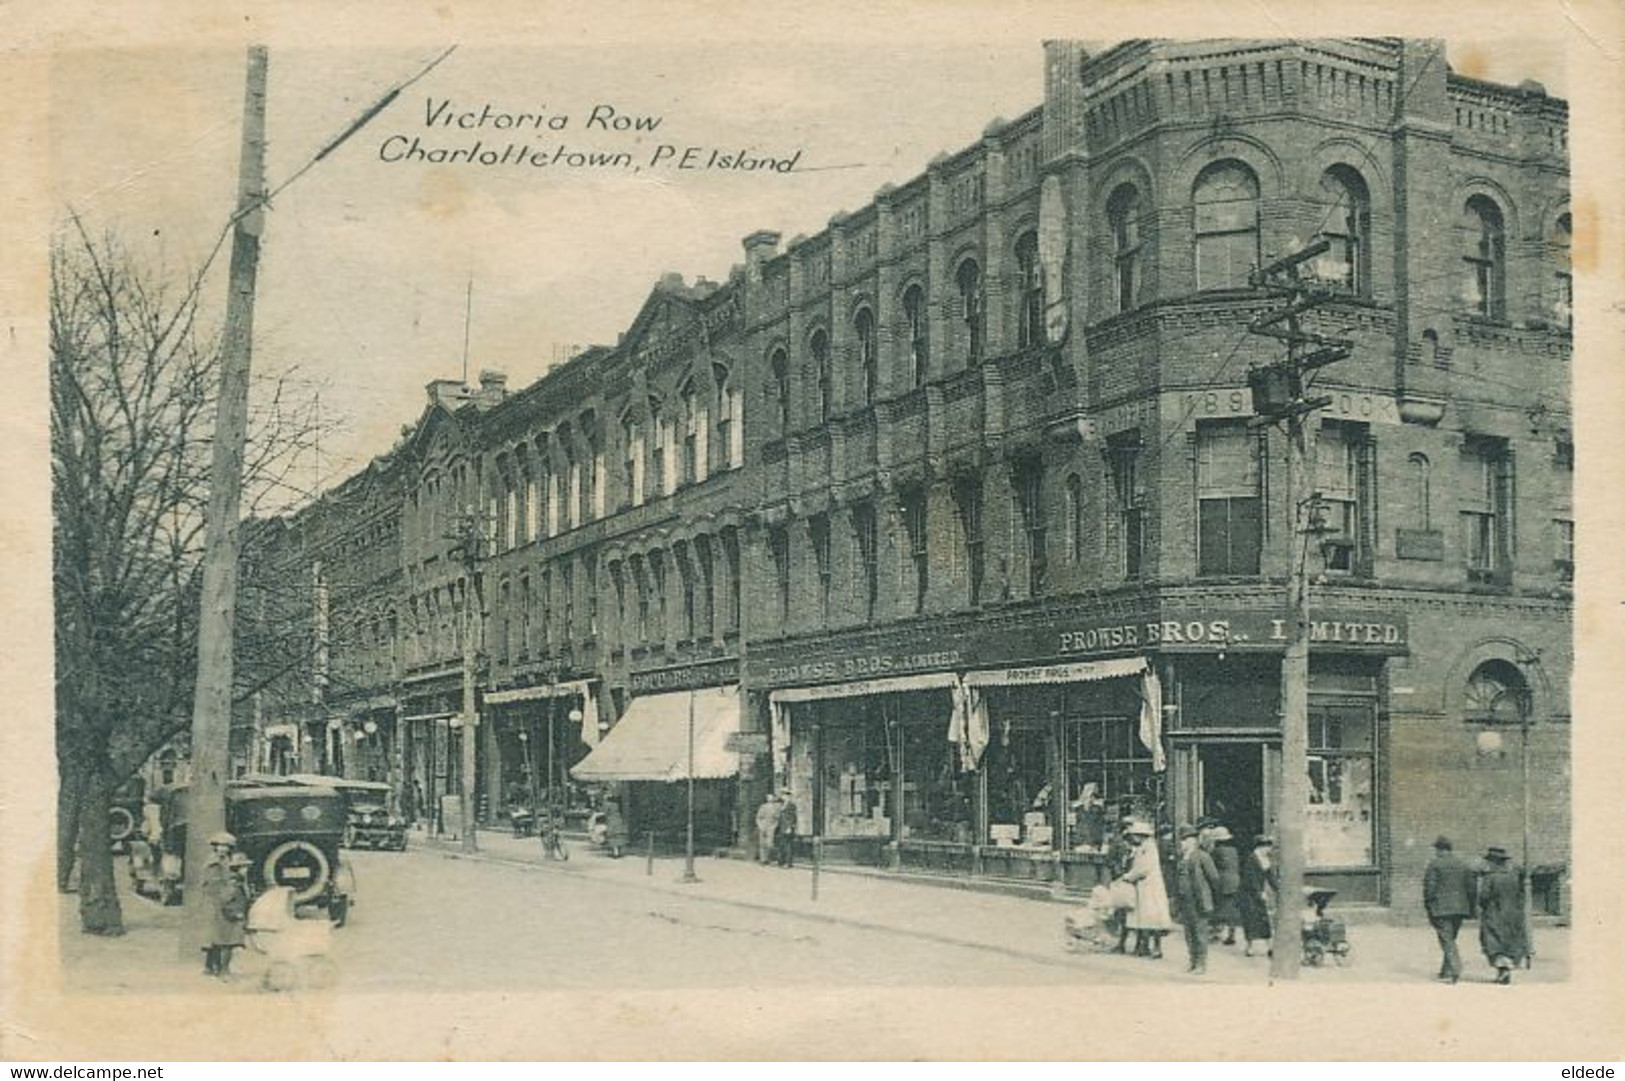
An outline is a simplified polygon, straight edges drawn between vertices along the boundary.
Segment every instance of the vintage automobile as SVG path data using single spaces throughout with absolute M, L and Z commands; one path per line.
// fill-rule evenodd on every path
M 296 783 L 287 778 L 250 778 L 228 782 L 225 793 L 227 830 L 237 838 L 238 850 L 250 859 L 249 886 L 255 894 L 273 885 L 290 888 L 295 905 L 321 907 L 336 926 L 347 922 L 355 891 L 354 872 L 340 859 L 340 845 L 346 829 L 345 801 L 331 786 Z M 163 834 L 156 894 L 167 904 L 179 904 L 186 839 L 186 789 L 171 789 L 163 807 Z M 152 887 L 137 879 L 138 888 L 151 894 Z
M 344 842 L 345 847 L 404 851 L 407 841 L 405 820 L 392 811 L 393 791 L 387 783 L 306 774 L 289 776 L 288 780 L 309 784 L 325 785 L 337 790 L 346 803 L 347 824 Z
M 113 791 L 109 813 L 109 832 L 112 848 L 115 854 L 127 851 L 141 824 L 146 791 L 145 781 L 137 775 L 128 779 Z

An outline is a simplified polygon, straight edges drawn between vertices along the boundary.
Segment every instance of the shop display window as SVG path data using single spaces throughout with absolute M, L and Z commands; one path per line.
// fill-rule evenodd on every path
M 1343 705 L 1320 704 L 1311 707 L 1309 723 L 1309 789 L 1305 838 L 1309 865 L 1317 867 L 1373 866 L 1375 824 L 1373 710 L 1369 704 Z
M 879 721 L 860 716 L 855 724 L 827 725 L 821 729 L 823 768 L 821 801 L 823 837 L 835 839 L 867 837 L 890 838 L 892 830 L 893 790 L 892 755 L 886 741 L 886 733 Z M 796 786 L 799 791 L 811 791 L 812 739 L 802 739 L 802 761 L 809 783 Z
M 1154 775 L 1151 751 L 1139 742 L 1137 717 L 1076 718 L 1063 723 L 1063 739 L 1068 787 L 1069 838 L 1072 845 L 1101 846 L 1105 841 L 1105 807 L 1140 806 L 1153 798 Z
M 989 744 L 983 756 L 983 767 L 987 774 L 987 790 L 989 834 L 985 841 L 994 845 L 1036 845 L 1045 830 L 1053 837 L 1052 804 L 1050 797 L 1050 739 L 1047 724 L 1021 724 L 1008 720 L 994 723 Z
M 952 746 L 945 737 L 946 724 L 911 723 L 898 726 L 897 735 L 902 751 L 902 837 L 906 840 L 923 840 L 970 844 L 973 832 L 973 775 L 960 773 Z

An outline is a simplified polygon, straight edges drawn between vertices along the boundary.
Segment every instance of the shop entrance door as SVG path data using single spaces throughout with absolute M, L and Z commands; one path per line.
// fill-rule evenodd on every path
M 1217 819 L 1227 826 L 1240 844 L 1265 831 L 1266 820 L 1265 761 L 1268 746 L 1261 741 L 1228 741 L 1199 744 L 1197 749 L 1198 800 L 1199 815 Z

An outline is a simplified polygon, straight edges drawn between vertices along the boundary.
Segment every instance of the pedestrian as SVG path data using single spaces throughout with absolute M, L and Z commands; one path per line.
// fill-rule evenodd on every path
M 1126 926 L 1136 934 L 1135 955 L 1158 959 L 1162 957 L 1161 939 L 1172 927 L 1167 892 L 1153 828 L 1145 821 L 1135 821 L 1125 828 L 1125 836 L 1133 845 L 1129 868 L 1121 878 L 1135 887 L 1134 908 L 1127 914 Z
M 787 787 L 781 794 L 775 842 L 777 861 L 778 866 L 787 868 L 792 866 L 798 826 L 798 810 L 790 791 Z
M 780 806 L 777 790 L 769 790 L 757 812 L 755 819 L 757 830 L 758 845 L 757 862 L 764 864 L 774 863 L 775 853 L 775 841 L 778 829 Z
M 1457 938 L 1462 922 L 1475 914 L 1475 885 L 1473 872 L 1466 862 L 1455 856 L 1450 838 L 1440 835 L 1433 844 L 1435 855 L 1426 868 L 1423 881 L 1423 902 L 1428 919 L 1436 933 L 1442 956 L 1437 979 L 1454 984 L 1459 980 L 1462 969 Z
M 211 856 L 205 865 L 199 884 L 203 900 L 203 910 L 207 920 L 204 939 L 205 975 L 223 977 L 228 976 L 232 950 L 243 945 L 245 938 L 244 928 L 248 906 L 247 892 L 240 873 L 232 871 L 232 863 L 236 839 L 231 833 L 221 832 L 209 837 Z M 237 854 L 242 866 L 246 867 L 247 857 Z
M 1237 907 L 1245 942 L 1244 956 L 1252 956 L 1255 942 L 1269 943 L 1272 937 L 1271 905 L 1279 890 L 1279 879 L 1272 852 L 1273 838 L 1265 835 L 1256 836 L 1248 854 L 1242 862 Z M 1273 949 L 1267 946 L 1267 951 L 1272 955 Z
M 1215 892 L 1215 909 L 1211 923 L 1213 937 L 1217 940 L 1222 932 L 1222 944 L 1234 945 L 1240 920 L 1238 903 L 1239 899 L 1241 862 L 1239 852 L 1227 827 L 1219 823 L 1210 833 L 1210 851 L 1218 876 Z
M 1197 974 L 1205 972 L 1207 956 L 1207 925 L 1214 911 L 1218 873 L 1211 855 L 1200 845 L 1197 828 L 1185 826 L 1180 828 L 1178 835 L 1181 852 L 1176 874 L 1176 892 L 1179 909 L 1179 918 L 1184 930 L 1188 959 L 1188 971 Z
M 606 800 L 604 813 L 606 832 L 605 841 L 611 857 L 618 859 L 630 841 L 629 828 L 617 794 L 611 793 Z
M 1477 895 L 1480 941 L 1483 952 L 1496 971 L 1496 983 L 1506 985 L 1512 982 L 1512 970 L 1530 956 L 1527 921 L 1523 895 L 1523 869 L 1511 864 L 1507 851 L 1499 846 L 1490 846 L 1485 853 L 1486 868 L 1480 873 Z

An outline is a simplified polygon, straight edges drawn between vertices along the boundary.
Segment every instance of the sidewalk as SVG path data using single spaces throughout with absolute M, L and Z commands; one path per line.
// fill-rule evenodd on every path
M 539 872 L 583 877 L 596 882 L 909 937 L 1078 969 L 1081 980 L 1267 983 L 1269 960 L 1242 956 L 1242 946 L 1212 945 L 1206 976 L 1188 976 L 1182 935 L 1178 928 L 1165 938 L 1162 962 L 1096 953 L 1068 953 L 1062 923 L 1078 900 L 1043 900 L 961 889 L 849 867 L 822 868 L 816 901 L 812 896 L 812 870 L 805 864 L 787 870 L 735 859 L 695 857 L 697 883 L 682 884 L 683 859 L 657 855 L 650 874 L 646 855 L 630 852 L 617 861 L 589 845 L 567 841 L 568 861 L 543 861 L 539 840 L 483 831 L 478 835 L 479 853 L 465 856 L 456 843 L 410 834 L 411 844 L 427 854 L 499 862 Z M 1384 981 L 1430 984 L 1438 966 L 1437 944 L 1429 927 L 1394 927 L 1365 923 L 1349 927 L 1354 952 L 1346 967 L 1304 968 L 1304 981 L 1334 983 Z M 1536 926 L 1534 933 L 1538 957 L 1533 970 L 1518 973 L 1518 983 L 1562 983 L 1569 974 L 1569 931 Z M 1460 939 L 1467 974 L 1464 983 L 1490 983 L 1492 974 L 1477 949 L 1476 926 L 1468 923 Z

